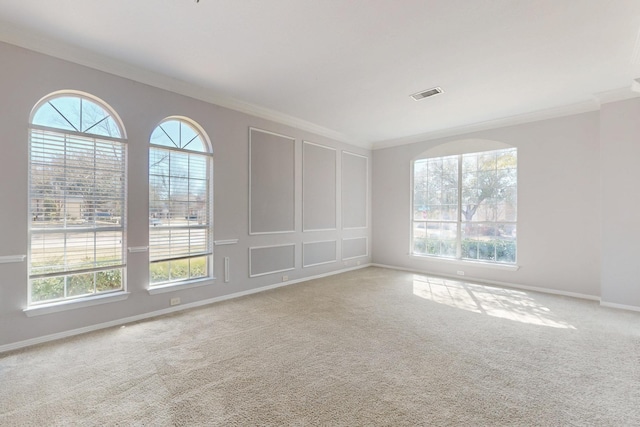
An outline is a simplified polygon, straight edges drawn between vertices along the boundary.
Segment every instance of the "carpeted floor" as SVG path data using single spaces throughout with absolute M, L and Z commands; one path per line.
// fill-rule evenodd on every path
M 145 321 L 0 355 L 0 426 L 102 425 L 195 426 L 306 426 L 635 426 L 640 425 L 640 314 L 603 308 L 595 302 L 463 283 L 378 268 L 368 268 Z

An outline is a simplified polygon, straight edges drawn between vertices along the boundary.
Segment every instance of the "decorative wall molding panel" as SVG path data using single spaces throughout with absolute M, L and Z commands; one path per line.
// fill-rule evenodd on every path
M 342 228 L 345 229 L 367 228 L 368 174 L 368 158 L 363 156 L 346 151 L 342 151 L 342 178 L 341 182 L 342 192 Z
M 282 244 L 269 246 L 253 247 L 249 248 L 249 276 L 254 277 L 291 270 L 295 269 L 295 244 Z
M 342 260 L 347 260 L 362 257 L 368 256 L 368 237 L 357 237 L 353 238 L 342 239 Z
M 325 240 L 327 241 L 308 242 L 303 244 L 303 267 L 308 267 L 336 262 L 337 260 L 337 240 Z
M 303 194 L 303 231 L 316 231 L 335 230 L 337 226 L 337 149 L 309 142 L 303 140 L 303 176 L 302 180 Z
M 270 234 L 295 232 L 295 138 L 290 137 L 250 127 L 249 134 L 249 234 Z

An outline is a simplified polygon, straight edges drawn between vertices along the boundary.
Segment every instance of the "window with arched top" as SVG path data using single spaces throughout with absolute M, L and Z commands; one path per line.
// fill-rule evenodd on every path
M 29 127 L 29 208 L 31 218 L 29 230 L 29 305 L 55 302 L 123 290 L 126 259 L 125 242 L 126 182 L 126 156 L 127 152 L 124 128 L 117 115 L 106 103 L 90 95 L 76 92 L 59 92 L 43 98 L 33 109 Z
M 200 279 L 210 278 L 212 274 L 213 237 L 212 222 L 213 203 L 212 194 L 212 179 L 213 157 L 211 145 L 204 131 L 194 121 L 181 117 L 171 117 L 164 120 L 155 128 L 150 137 L 149 160 L 149 220 L 150 286 L 154 287 L 184 283 Z
M 461 144 L 436 147 L 413 161 L 412 234 L 412 254 L 418 256 L 429 256 L 491 263 L 514 264 L 516 260 L 517 201 L 517 148 L 489 141 L 461 141 Z M 483 151 L 483 147 L 497 148 Z

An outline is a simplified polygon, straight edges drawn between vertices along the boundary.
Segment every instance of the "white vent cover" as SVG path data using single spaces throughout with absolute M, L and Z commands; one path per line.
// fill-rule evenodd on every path
M 410 95 L 414 100 L 418 101 L 423 99 L 429 97 L 442 93 L 444 91 L 439 87 L 436 87 L 429 89 Z

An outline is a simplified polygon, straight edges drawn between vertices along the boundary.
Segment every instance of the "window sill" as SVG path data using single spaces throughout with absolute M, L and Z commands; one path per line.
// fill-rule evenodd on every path
M 213 284 L 216 278 L 214 277 L 207 277 L 209 278 L 187 281 L 176 283 L 172 283 L 151 287 L 147 289 L 148 293 L 152 295 L 171 292 L 179 290 L 188 289 L 198 287 L 205 286 Z
M 484 268 L 508 271 L 515 271 L 519 270 L 520 266 L 515 264 L 507 264 L 493 263 L 477 261 L 465 260 L 446 258 L 423 255 L 410 254 L 411 258 L 436 262 L 440 262 L 448 264 L 463 266 Z
M 111 293 L 80 298 L 71 300 L 33 306 L 25 309 L 22 311 L 29 317 L 38 316 L 48 314 L 70 310 L 92 306 L 125 300 L 129 297 L 130 292 L 121 291 L 119 292 Z

